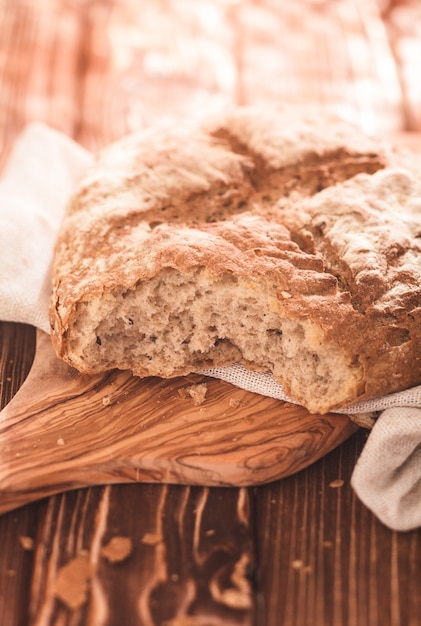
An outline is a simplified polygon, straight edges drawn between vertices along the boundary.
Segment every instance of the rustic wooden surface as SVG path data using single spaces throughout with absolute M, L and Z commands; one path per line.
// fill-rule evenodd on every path
M 50 497 L 0 516 L 0 626 L 121 626 L 214 626 L 234 624 L 264 626 L 419 626 L 421 620 L 421 531 L 398 533 L 388 530 L 359 502 L 349 485 L 351 471 L 368 435 L 362 430 L 306 470 L 259 488 L 217 488 L 139 484 L 81 489 Z M 196 0 L 37 0 L 0 0 L 0 160 L 3 164 L 17 134 L 28 121 L 37 119 L 56 127 L 92 149 L 163 116 L 200 115 L 231 102 L 251 102 L 262 99 L 327 102 L 370 132 L 421 131 L 421 83 L 418 78 L 421 59 L 420 2 L 360 0 L 308 1 L 301 2 Z M 1 407 L 9 402 L 30 370 L 35 344 L 35 329 L 4 322 L 0 324 L 0 363 Z

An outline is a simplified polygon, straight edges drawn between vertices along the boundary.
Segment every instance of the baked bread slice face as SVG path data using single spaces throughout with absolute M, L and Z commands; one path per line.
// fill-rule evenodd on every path
M 326 412 L 359 400 L 420 383 L 419 346 L 419 240 L 414 230 L 408 232 L 401 259 L 417 258 L 410 280 L 404 270 L 367 301 L 365 284 L 359 284 L 354 256 L 368 269 L 363 250 L 356 247 L 349 260 L 339 242 L 351 230 L 346 224 L 328 240 L 317 222 L 319 198 L 331 191 L 341 196 L 342 183 L 334 184 L 352 175 L 344 193 L 351 194 L 356 166 L 370 173 L 386 165 L 373 143 L 339 121 L 335 141 L 324 142 L 326 127 L 315 119 L 311 137 L 276 163 L 269 155 L 288 151 L 282 144 L 283 112 L 267 117 L 242 109 L 225 124 L 207 131 L 191 128 L 184 130 L 153 129 L 118 142 L 100 154 L 95 168 L 83 179 L 70 204 L 56 245 L 50 315 L 53 341 L 57 354 L 82 372 L 100 372 L 115 368 L 131 370 L 135 375 L 173 377 L 211 367 L 241 362 L 251 369 L 271 371 L 291 398 L 314 412 Z M 415 204 L 420 184 L 407 173 L 409 181 L 400 197 L 401 221 L 407 223 L 406 203 Z M 342 204 L 328 198 L 326 204 L 334 228 Z M 302 120 L 297 118 L 294 132 L 288 122 L 285 143 L 289 146 L 291 134 L 303 138 Z M 384 196 L 380 221 L 396 211 Z M 355 229 L 364 232 L 364 217 L 355 212 Z M 355 203 L 360 203 L 366 192 L 357 181 Z M 252 138 L 241 130 L 246 120 L 256 134 Z M 295 169 L 298 174 L 290 186 L 283 184 Z M 331 186 L 315 196 L 310 195 L 325 185 Z M 371 182 L 379 175 L 364 175 Z M 374 181 L 373 195 L 380 193 Z
M 114 368 L 129 369 L 139 376 L 153 375 L 171 377 L 213 366 L 242 362 L 252 369 L 272 371 L 294 397 L 306 398 L 314 410 L 323 410 L 320 397 L 326 395 L 330 402 L 343 402 L 343 397 L 354 399 L 360 384 L 357 368 L 328 336 L 333 316 L 339 321 L 346 316 L 348 323 L 358 324 L 358 317 L 349 305 L 349 297 L 338 292 L 336 279 L 324 271 L 321 258 L 303 253 L 291 240 L 282 226 L 246 212 L 225 221 L 199 226 L 159 225 L 149 234 L 136 268 L 137 282 L 126 289 L 119 285 L 103 291 L 101 283 L 91 284 L 89 295 L 80 300 L 72 316 L 71 334 L 66 335 L 66 359 L 82 371 L 95 372 Z M 316 319 L 321 305 L 329 305 L 329 320 Z M 133 233 L 134 240 L 139 240 L 138 234 Z

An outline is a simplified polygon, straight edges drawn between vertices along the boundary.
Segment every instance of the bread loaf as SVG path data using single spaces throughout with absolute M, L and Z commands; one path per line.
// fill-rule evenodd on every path
M 116 368 L 132 371 L 137 376 L 175 377 L 206 368 L 240 362 L 252 370 L 271 371 L 290 397 L 313 412 L 324 413 L 359 400 L 402 389 L 421 382 L 420 178 L 410 172 L 391 169 L 374 143 L 346 123 L 326 117 L 240 109 L 209 128 L 151 129 L 124 139 L 104 150 L 78 187 L 70 203 L 57 242 L 53 272 L 53 290 L 50 313 L 52 339 L 57 355 L 82 372 L 94 373 Z

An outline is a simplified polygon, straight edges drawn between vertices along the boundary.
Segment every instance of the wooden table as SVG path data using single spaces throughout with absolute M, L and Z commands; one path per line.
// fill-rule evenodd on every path
M 265 626 L 415 626 L 421 623 L 421 531 L 395 533 L 384 527 L 356 497 L 348 482 L 368 432 L 361 429 L 341 446 L 304 471 L 283 480 L 254 488 L 216 488 L 139 484 L 80 489 L 44 499 L 0 517 L 0 626 L 121 626 L 214 626 L 234 624 Z M 70 135 L 90 150 L 163 117 L 198 116 L 227 104 L 270 100 L 328 103 L 368 131 L 381 134 L 405 131 L 410 142 L 412 131 L 421 131 L 419 66 L 421 62 L 420 3 L 355 0 L 299 2 L 198 0 L 120 0 L 0 0 L 0 103 L 1 163 L 6 159 L 15 138 L 28 121 L 40 120 Z M 0 325 L 0 377 L 1 407 L 17 392 L 30 368 L 34 352 L 35 329 L 4 321 Z

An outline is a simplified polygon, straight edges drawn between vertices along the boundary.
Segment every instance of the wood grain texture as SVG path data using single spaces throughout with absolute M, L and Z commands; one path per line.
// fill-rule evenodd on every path
M 11 513 L 0 518 L 0 625 L 27 626 L 27 610 L 29 599 L 29 593 L 33 571 L 33 552 L 22 544 L 22 538 L 28 538 L 33 539 L 37 524 L 37 509 L 29 507 L 25 507 L 17 514 Z
M 255 562 L 249 512 L 248 492 L 244 489 L 236 490 L 141 485 L 121 487 L 118 492 L 109 487 L 89 489 L 51 498 L 44 504 L 34 547 L 34 572 L 29 611 L 29 624 L 40 626 L 55 624 L 76 626 L 84 624 L 118 626 L 125 624 L 188 626 L 211 624 L 215 626 L 252 626 L 255 611 L 253 581 Z M 68 577 L 66 593 L 57 594 L 57 580 L 73 564 L 79 565 L 82 559 L 89 564 L 86 588 L 81 596 L 77 593 L 82 583 L 81 574 L 75 581 Z M 117 538 L 130 540 L 131 550 L 119 563 L 108 559 L 104 547 Z M 224 517 L 218 513 L 223 507 Z
M 309 624 L 331 624 L 337 626 L 386 626 L 405 625 L 418 626 L 421 622 L 421 532 L 417 530 L 404 533 L 392 532 L 381 524 L 361 503 L 349 486 L 352 469 L 362 449 L 366 435 L 361 431 L 342 446 L 319 461 L 312 469 L 259 489 L 255 493 L 256 526 L 265 531 L 258 534 L 259 573 L 262 590 L 261 612 L 258 626 L 305 626 Z
M 395 533 L 382 526 L 354 497 L 348 479 L 367 434 L 360 431 L 309 468 L 283 480 L 248 490 L 132 484 L 76 490 L 37 502 L 0 516 L 0 626 L 143 625 L 138 609 L 140 598 L 144 617 L 155 626 L 213 626 L 230 622 L 263 626 L 421 626 L 421 532 Z M 296 102 L 303 100 L 329 103 L 371 131 L 420 130 L 418 0 L 337 0 L 333 2 L 254 0 L 241 2 L 156 0 L 0 0 L 0 166 L 4 162 L 17 134 L 27 122 L 36 119 L 52 125 L 93 149 L 164 116 L 200 115 L 227 102 L 246 103 L 260 98 Z M 0 324 L 0 358 L 1 406 L 10 401 L 28 373 L 34 352 L 34 330 L 20 325 Z M 58 573 L 83 551 L 96 565 L 84 605 L 72 611 L 53 594 Z M 100 553 L 113 537 L 130 537 L 134 549 L 123 562 L 110 562 Z M 218 602 L 222 592 L 232 590 L 252 591 L 252 608 L 232 610 Z M 211 583 L 215 578 L 225 584 L 212 594 Z M 234 575 L 249 560 L 247 576 Z M 159 574 L 166 562 L 167 578 Z
M 134 484 L 105 488 L 99 487 L 68 492 L 2 516 L 0 522 L 0 624 L 11 626 L 77 625 L 114 626 L 125 624 L 181 626 L 194 626 L 206 624 L 251 626 L 254 622 L 255 609 L 254 578 L 255 565 L 253 517 L 251 513 L 250 492 L 244 489 L 209 488 Z M 7 403 L 28 375 L 35 346 L 35 329 L 21 325 L 0 322 L 2 403 Z M 57 581 L 62 570 L 78 558 L 89 562 L 89 574 L 83 601 L 70 606 L 57 595 Z M 103 548 L 115 537 L 130 538 L 133 549 L 122 562 L 112 562 L 102 554 Z M 78 583 L 68 577 L 66 582 L 70 590 L 65 599 L 72 604 L 76 595 L 70 588 Z M 80 583 L 80 568 L 76 573 Z
M 413 74 L 405 75 L 393 57 L 399 51 L 405 67 L 416 67 L 416 48 L 390 47 L 390 38 L 398 42 L 392 21 L 384 22 L 376 0 L 338 0 L 334 2 L 302 2 L 275 4 L 270 0 L 237 3 L 189 0 L 183 4 L 174 0 L 133 2 L 112 0 L 40 0 L 35 4 L 29 0 L 0 0 L 0 28 L 3 35 L 0 63 L 0 130 L 6 147 L 2 155 L 3 162 L 13 139 L 26 123 L 35 119 L 48 123 L 73 137 L 91 150 L 163 118 L 176 120 L 182 116 L 199 117 L 234 103 L 244 104 L 272 100 L 295 104 L 305 101 L 329 105 L 368 131 L 381 133 L 416 128 Z M 399 25 L 398 11 L 387 16 Z
M 198 375 L 168 380 L 154 378 L 140 379 L 125 372 L 111 372 L 105 375 L 89 376 L 80 374 L 55 357 L 49 337 L 39 330 L 34 363 L 28 377 L 19 392 L 0 414 L 0 513 L 46 496 L 76 487 L 127 482 L 157 482 L 209 486 L 241 486 L 261 484 L 293 473 L 312 463 L 348 438 L 358 427 L 345 416 L 330 414 L 323 416 L 311 415 L 303 408 L 247 392 L 223 382 Z M 203 402 L 197 407 L 186 389 L 195 384 L 206 384 L 207 393 Z

